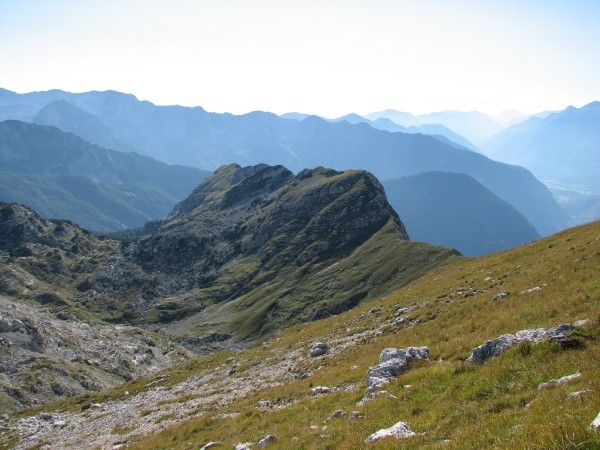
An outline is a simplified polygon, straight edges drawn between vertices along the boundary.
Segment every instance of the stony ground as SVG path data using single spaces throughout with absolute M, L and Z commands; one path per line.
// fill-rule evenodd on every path
M 113 449 L 135 440 L 136 436 L 144 436 L 159 431 L 185 419 L 228 406 L 236 399 L 263 389 L 284 384 L 295 378 L 306 378 L 314 371 L 319 370 L 320 363 L 339 354 L 363 341 L 381 334 L 383 329 L 397 323 L 401 313 L 381 323 L 379 328 L 355 331 L 347 336 L 328 339 L 328 352 L 315 358 L 310 357 L 311 342 L 300 342 L 290 351 L 279 348 L 270 349 L 270 342 L 263 343 L 263 351 L 268 356 L 251 360 L 238 359 L 231 357 L 217 367 L 201 371 L 188 380 L 170 385 L 168 375 L 160 376 L 146 385 L 146 390 L 135 395 L 124 392 L 121 398 L 100 403 L 85 404 L 79 412 L 41 412 L 33 416 L 22 418 L 3 416 L 0 420 L 0 428 L 8 429 L 19 436 L 20 441 L 14 449 L 27 449 L 37 445 L 41 448 L 90 448 Z M 274 404 L 267 401 L 259 401 L 256 409 L 286 407 L 288 403 Z M 355 390 L 364 389 L 366 385 L 355 385 L 329 389 Z M 368 315 L 382 313 L 380 307 L 367 312 Z M 224 414 L 221 419 L 226 420 L 232 415 Z M 237 368 L 244 366 L 244 370 L 238 373 Z

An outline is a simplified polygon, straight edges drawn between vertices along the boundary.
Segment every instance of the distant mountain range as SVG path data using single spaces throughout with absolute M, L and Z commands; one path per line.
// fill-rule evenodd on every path
M 376 129 L 392 132 L 399 132 L 413 134 L 418 133 L 430 135 L 452 145 L 458 144 L 460 146 L 475 151 L 479 151 L 474 145 L 465 138 L 440 124 L 424 124 L 417 126 L 414 125 L 406 127 L 396 123 L 389 119 L 383 117 L 373 121 L 357 114 L 350 114 L 334 119 L 324 119 L 333 122 L 347 121 L 352 124 L 361 123 L 366 123 Z M 302 120 L 309 116 L 308 114 L 294 113 L 285 113 L 281 117 L 289 119 Z
M 375 112 L 364 115 L 367 119 L 374 121 L 381 118 L 386 118 L 405 127 L 418 126 L 425 124 L 440 124 L 464 137 L 477 146 L 486 139 L 495 134 L 504 128 L 504 126 L 491 117 L 483 113 L 475 111 L 468 112 L 460 111 L 444 111 L 418 115 L 414 115 L 410 113 L 394 110 L 384 110 L 386 111 Z
M 593 102 L 580 108 L 569 107 L 563 111 L 551 114 L 543 118 L 535 117 L 507 128 L 482 144 L 482 148 L 486 154 L 497 160 L 526 167 L 552 187 L 566 209 L 571 213 L 584 220 L 599 218 L 593 211 L 600 209 L 597 197 L 600 193 L 600 102 Z
M 426 172 L 388 181 L 383 183 L 389 202 L 399 214 L 412 240 L 453 247 L 459 250 L 464 256 L 476 256 L 520 245 L 539 238 L 539 234 L 521 213 L 469 176 L 464 174 L 440 172 Z
M 140 149 L 158 160 L 213 170 L 220 165 L 235 162 L 242 164 L 283 164 L 295 173 L 307 167 L 326 166 L 338 170 L 357 168 L 368 170 L 383 180 L 401 177 L 427 171 L 442 171 L 468 174 L 503 200 L 511 204 L 531 222 L 540 234 L 546 235 L 565 227 L 568 219 L 545 186 L 524 169 L 492 161 L 484 156 L 431 136 L 419 134 L 392 133 L 375 129 L 365 123 L 352 124 L 345 121 L 331 123 L 312 115 L 300 121 L 283 119 L 271 113 L 255 112 L 240 116 L 210 113 L 199 107 L 156 106 L 146 101 L 139 101 L 133 96 L 112 91 L 75 94 L 59 91 L 19 94 L 0 90 L 0 119 L 9 117 L 61 126 L 86 135 L 94 143 L 106 143 L 114 140 L 117 144 Z
M 126 153 L 107 149 L 90 144 L 79 137 L 56 128 L 11 120 L 0 122 L 0 201 L 20 202 L 38 210 L 46 217 L 69 219 L 90 230 L 107 232 L 143 226 L 146 221 L 165 217 L 176 203 L 182 199 L 207 176 L 208 172 L 193 168 L 168 165 L 134 153 Z

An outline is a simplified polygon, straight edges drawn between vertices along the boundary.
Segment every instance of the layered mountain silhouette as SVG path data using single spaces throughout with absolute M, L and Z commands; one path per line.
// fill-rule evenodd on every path
M 375 129 L 365 123 L 351 124 L 346 121 L 331 123 L 312 115 L 300 121 L 283 119 L 271 113 L 255 112 L 240 116 L 209 113 L 199 107 L 189 108 L 178 106 L 156 106 L 149 102 L 137 100 L 134 96 L 111 91 L 76 94 L 54 91 L 43 93 L 19 94 L 1 91 L 0 117 L 11 116 L 33 121 L 43 107 L 58 100 L 65 100 L 78 109 L 95 116 L 119 142 L 143 150 L 148 154 L 164 162 L 182 164 L 213 170 L 221 165 L 236 162 L 243 165 L 265 163 L 274 165 L 282 164 L 295 173 L 307 167 L 326 166 L 338 170 L 357 168 L 368 170 L 382 180 L 396 178 L 425 171 L 444 171 L 468 174 L 518 210 L 545 236 L 566 226 L 567 218 L 545 186 L 524 169 L 499 163 L 436 138 L 419 134 L 392 133 Z M 56 115 L 67 108 L 54 107 L 52 115 L 55 125 L 65 121 Z M 71 124 L 72 129 L 85 128 Z M 92 123 L 86 114 L 86 124 Z M 106 132 L 99 134 L 106 140 Z
M 476 256 L 520 245 L 540 237 L 534 228 L 524 216 L 468 175 L 442 172 L 425 172 L 423 173 L 387 181 L 383 183 L 389 202 L 400 215 L 412 240 L 420 241 L 457 248 L 464 256 Z
M 387 118 L 382 117 L 373 121 L 357 114 L 350 114 L 334 119 L 324 119 L 333 122 L 347 121 L 352 124 L 362 123 L 366 123 L 375 128 L 383 131 L 409 133 L 412 134 L 419 133 L 429 135 L 441 140 L 452 145 L 457 145 L 475 151 L 479 151 L 474 145 L 465 138 L 440 124 L 422 124 L 418 126 L 414 125 L 406 127 L 396 123 Z M 287 113 L 280 116 L 287 119 L 302 120 L 310 115 L 299 113 Z
M 36 125 L 18 121 L 3 121 L 0 125 L 0 200 L 23 203 L 41 212 L 44 216 L 71 220 L 89 229 L 104 232 L 139 227 L 147 221 L 165 217 L 176 203 L 185 197 L 208 173 L 201 170 L 178 166 L 171 166 L 137 154 L 114 151 L 90 144 L 79 137 L 52 127 Z
M 600 193 L 600 102 L 593 102 L 580 108 L 570 107 L 542 118 L 535 117 L 507 128 L 485 142 L 481 148 L 492 158 L 509 163 L 521 165 L 527 168 L 556 190 L 556 195 L 563 200 L 566 209 L 579 221 L 592 220 L 599 217 L 592 212 L 600 208 L 596 198 Z
M 425 124 L 440 124 L 466 138 L 477 146 L 486 139 L 500 131 L 504 127 L 491 117 L 483 113 L 475 111 L 466 112 L 462 111 L 442 111 L 419 115 L 414 115 L 410 113 L 394 110 L 383 111 L 366 114 L 365 117 L 374 121 L 381 118 L 386 118 L 405 127 L 418 126 Z

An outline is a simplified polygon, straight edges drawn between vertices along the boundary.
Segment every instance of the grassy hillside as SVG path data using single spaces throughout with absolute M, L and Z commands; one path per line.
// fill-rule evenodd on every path
M 392 439 L 368 446 L 374 448 L 526 448 L 535 449 L 600 448 L 600 436 L 587 428 L 600 410 L 600 228 L 599 221 L 508 251 L 474 259 L 458 259 L 386 297 L 358 307 L 346 313 L 288 329 L 257 348 L 238 352 L 219 353 L 92 397 L 72 399 L 42 409 L 54 411 L 69 422 L 54 438 L 66 443 L 93 442 L 97 446 L 124 442 L 137 449 L 162 448 L 198 448 L 211 441 L 219 441 L 225 449 L 239 442 L 256 442 L 270 433 L 278 437 L 272 448 L 354 449 L 367 447 L 363 442 L 373 432 L 405 420 L 415 432 L 424 434 L 399 441 Z M 364 397 L 366 368 L 376 364 L 382 348 L 428 345 L 431 360 L 410 363 L 408 371 L 384 387 L 395 399 L 380 397 L 360 407 L 356 404 Z M 465 363 L 472 349 L 486 340 L 522 329 L 553 326 L 590 318 L 589 324 L 576 328 L 563 343 L 522 344 L 480 365 Z M 582 376 L 563 385 L 538 390 L 538 384 L 578 372 Z M 310 345 L 317 340 L 330 344 L 331 352 L 315 359 L 308 356 Z M 93 430 L 81 441 L 71 423 L 86 416 Z M 99 402 L 103 409 L 96 412 L 81 411 L 82 405 Z M 311 387 L 328 386 L 331 393 L 311 396 Z M 510 295 L 494 302 L 491 297 L 505 289 Z M 339 418 L 327 420 L 338 408 L 346 412 Z M 570 399 L 569 392 L 590 391 L 579 397 Z M 16 434 L 5 431 L 3 440 L 17 439 Z M 359 411 L 362 418 L 350 419 L 350 411 Z M 28 417 L 40 409 L 20 413 Z M 53 444 L 52 435 L 45 436 L 49 446 Z

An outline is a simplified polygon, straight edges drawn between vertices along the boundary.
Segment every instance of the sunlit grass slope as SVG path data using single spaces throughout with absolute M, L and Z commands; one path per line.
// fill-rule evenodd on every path
M 187 419 L 155 435 L 137 436 L 131 449 L 176 449 L 199 448 L 211 441 L 219 441 L 224 448 L 231 448 L 238 442 L 255 442 L 271 433 L 278 438 L 269 448 L 342 449 L 368 448 L 521 449 L 600 449 L 600 436 L 588 427 L 600 410 L 600 221 L 586 226 L 572 229 L 522 247 L 474 259 L 458 259 L 384 298 L 374 300 L 342 314 L 314 322 L 297 325 L 274 336 L 266 345 L 234 353 L 215 354 L 151 377 L 92 397 L 66 400 L 53 406 L 56 410 L 78 410 L 82 403 L 122 398 L 126 388 L 132 396 L 153 384 L 167 388 L 202 372 L 227 367 L 226 359 L 233 355 L 240 364 L 231 378 L 251 381 L 253 367 L 271 361 L 284 360 L 299 352 L 306 356 L 288 369 L 298 376 L 275 376 L 273 385 L 193 413 Z M 381 396 L 360 407 L 357 403 L 364 397 L 366 369 L 376 364 L 383 347 L 429 346 L 430 360 L 410 364 L 408 371 L 384 387 L 395 399 Z M 590 318 L 590 323 L 576 328 L 564 343 L 521 344 L 499 356 L 477 365 L 464 362 L 473 348 L 490 338 L 528 328 L 548 327 Z M 371 433 L 404 420 L 420 435 L 398 441 L 392 438 L 368 446 L 364 441 Z M 307 357 L 311 342 L 326 341 L 332 349 L 327 355 L 316 358 Z M 578 372 L 582 376 L 563 385 L 540 389 L 538 384 Z M 311 397 L 311 387 L 327 386 L 333 389 L 327 394 Z M 506 298 L 493 301 L 492 297 L 503 290 L 511 292 Z M 258 408 L 260 399 L 271 402 L 274 408 Z M 339 418 L 327 420 L 339 408 L 346 412 Z M 589 391 L 573 399 L 569 392 Z M 362 418 L 350 419 L 351 411 L 358 411 Z M 405 306 L 414 308 L 399 313 Z M 182 392 L 181 402 L 188 400 Z M 229 394 L 225 384 L 223 395 Z
M 402 420 L 407 421 L 413 430 L 424 435 L 398 441 L 391 439 L 375 444 L 375 448 L 600 448 L 600 436 L 587 428 L 600 409 L 600 222 L 573 229 L 517 249 L 470 260 L 460 260 L 423 278 L 385 298 L 340 315 L 290 329 L 267 349 L 254 349 L 241 356 L 250 364 L 266 354 L 291 352 L 317 339 L 335 343 L 337 338 L 355 334 L 359 336 L 353 345 L 328 357 L 306 361 L 306 371 L 314 371 L 312 376 L 235 400 L 226 410 L 215 410 L 142 440 L 135 448 L 187 448 L 201 446 L 210 441 L 219 441 L 226 447 L 239 442 L 256 441 L 268 434 L 276 435 L 278 448 L 362 448 L 368 434 Z M 386 347 L 405 347 L 411 345 L 428 345 L 431 350 L 430 361 L 412 365 L 408 372 L 391 382 L 386 389 L 398 399 L 378 398 L 361 407 L 355 404 L 363 397 L 366 368 L 377 363 L 379 352 Z M 545 327 L 591 318 L 591 323 L 575 331 L 566 346 L 553 343 L 523 344 L 481 365 L 464 363 L 472 349 L 487 339 L 526 328 Z M 405 325 L 380 327 L 381 333 L 359 333 L 377 327 L 403 306 L 418 305 L 406 315 Z M 538 384 L 576 372 L 582 373 L 580 378 L 564 385 L 539 390 Z M 287 408 L 265 411 L 255 408 L 260 399 L 283 403 L 294 400 Z M 317 398 L 310 396 L 310 386 L 349 387 Z M 323 423 L 338 408 L 347 413 L 340 418 Z M 493 302 L 491 297 L 502 290 L 510 291 L 510 296 Z M 347 416 L 352 410 L 360 411 L 364 418 L 350 420 Z M 579 398 L 568 398 L 568 392 L 590 390 Z M 239 414 L 226 420 L 216 417 L 226 411 Z M 384 308 L 380 313 L 364 314 L 376 305 Z M 243 367 L 235 376 L 244 377 Z M 541 289 L 525 293 L 534 286 Z

